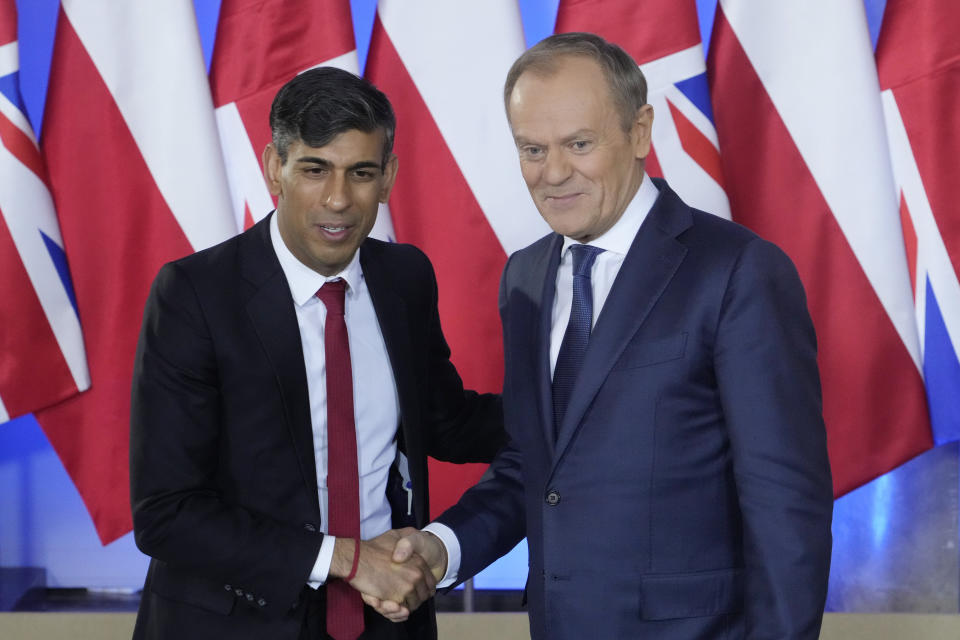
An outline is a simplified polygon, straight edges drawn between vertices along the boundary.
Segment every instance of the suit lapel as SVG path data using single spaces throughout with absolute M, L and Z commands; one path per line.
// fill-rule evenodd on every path
M 268 216 L 240 238 L 239 258 L 241 275 L 252 288 L 246 306 L 246 311 L 273 368 L 281 396 L 284 410 L 284 420 L 291 437 L 305 484 L 314 498 L 318 496 L 308 389 L 299 328 L 289 286 L 274 252 L 270 237 Z
M 563 237 L 555 233 L 547 245 L 547 249 L 537 262 L 535 272 L 530 275 L 531 282 L 543 282 L 538 306 L 540 311 L 537 325 L 534 330 L 534 340 L 527 344 L 535 344 L 535 374 L 531 379 L 536 380 L 538 401 L 544 438 L 552 458 L 556 444 L 552 394 L 552 373 L 550 367 L 550 345 L 553 303 L 556 290 L 556 279 L 560 261 Z
M 681 264 L 687 250 L 675 237 L 692 224 L 689 209 L 664 182 L 657 180 L 660 194 L 634 240 L 608 296 L 590 338 L 582 367 L 574 386 L 563 422 L 558 433 L 554 466 L 558 462 L 581 426 L 583 417 L 617 359 L 643 323 Z

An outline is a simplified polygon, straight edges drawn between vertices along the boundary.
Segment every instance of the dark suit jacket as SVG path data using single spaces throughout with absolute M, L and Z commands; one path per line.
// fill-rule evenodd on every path
M 527 535 L 530 557 L 527 591 L 532 635 L 534 639 L 627 638 L 687 639 L 746 638 L 817 638 L 825 598 L 831 546 L 832 495 L 813 330 L 802 286 L 792 263 L 779 249 L 744 228 L 686 206 L 663 181 L 656 180 L 660 195 L 637 235 L 598 318 L 559 435 L 554 443 L 548 356 L 552 306 L 562 238 L 554 233 L 511 256 L 503 275 L 500 300 L 506 355 L 504 412 L 511 443 L 497 456 L 486 479 L 439 519 L 454 529 L 464 551 L 460 579 L 469 577 Z
M 300 597 L 322 542 L 307 384 L 299 331 L 289 287 L 271 244 L 267 218 L 248 231 L 217 246 L 164 266 L 155 281 L 147 303 L 136 358 L 132 398 L 131 439 L 131 475 L 134 527 L 138 548 L 152 557 L 134 637 L 139 638 L 297 638 L 305 606 Z M 412 525 L 422 525 L 428 520 L 427 455 L 454 462 L 489 461 L 504 440 L 499 399 L 465 390 L 450 360 L 439 322 L 435 276 L 427 258 L 415 247 L 368 240 L 360 248 L 360 260 L 386 344 L 398 390 L 401 421 L 398 447 L 408 455 L 414 497 Z M 432 603 L 412 618 L 408 626 L 414 639 L 436 637 Z M 407 497 L 390 495 L 398 525 L 407 511 Z

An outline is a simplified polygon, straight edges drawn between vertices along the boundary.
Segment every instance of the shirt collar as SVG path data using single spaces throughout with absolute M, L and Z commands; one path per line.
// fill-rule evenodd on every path
M 600 248 L 604 250 L 622 255 L 626 255 L 643 222 L 657 199 L 659 191 L 645 172 L 641 184 L 637 192 L 623 213 L 614 225 L 602 235 L 585 244 Z M 564 237 L 561 255 L 563 257 L 570 246 L 579 242 L 571 238 Z
M 278 224 L 278 215 L 275 211 L 270 220 L 270 233 L 272 244 L 282 269 L 290 287 L 293 299 L 298 306 L 302 306 L 313 299 L 316 293 L 325 282 L 343 278 L 347 284 L 347 296 L 357 295 L 363 276 L 362 269 L 359 259 L 359 249 L 354 255 L 349 264 L 339 273 L 333 276 L 325 276 L 309 268 L 293 255 L 281 237 Z

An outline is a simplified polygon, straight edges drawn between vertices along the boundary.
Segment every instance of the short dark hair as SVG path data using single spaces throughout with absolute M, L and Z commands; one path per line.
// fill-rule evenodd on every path
M 358 130 L 369 133 L 381 129 L 384 133 L 383 166 L 387 163 L 392 151 L 396 121 L 393 109 L 387 97 L 370 82 L 349 72 L 331 67 L 317 67 L 302 72 L 286 83 L 277 93 L 272 104 L 269 118 L 273 143 L 282 162 L 286 163 L 289 146 L 298 139 L 312 147 L 323 147 L 338 135 L 350 130 Z
M 556 72 L 560 58 L 572 56 L 585 57 L 596 61 L 603 71 L 612 95 L 620 112 L 623 128 L 629 130 L 638 110 L 646 104 L 647 94 L 646 81 L 636 62 L 620 47 L 592 33 L 580 32 L 568 32 L 547 37 L 529 49 L 516 60 L 509 71 L 504 85 L 504 102 L 509 121 L 509 104 L 516 82 L 525 71 L 549 75 Z

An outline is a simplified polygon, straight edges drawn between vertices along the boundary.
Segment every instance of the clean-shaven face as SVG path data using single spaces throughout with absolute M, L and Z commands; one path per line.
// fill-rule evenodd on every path
M 557 68 L 547 74 L 529 70 L 519 77 L 510 96 L 508 110 L 512 131 L 519 153 L 522 175 L 541 215 L 555 232 L 582 242 L 588 242 L 603 234 L 617 222 L 638 189 L 643 177 L 643 160 L 650 151 L 650 133 L 653 117 L 652 107 L 646 105 L 638 111 L 628 132 L 624 130 L 623 122 L 601 67 L 592 59 L 581 56 L 565 56 L 559 60 Z
M 341 272 L 347 266 L 375 223 L 379 204 L 388 200 L 397 173 L 397 158 L 393 156 L 383 165 L 384 134 L 382 130 L 368 132 L 349 130 L 340 134 L 323 147 L 311 147 L 299 140 L 289 145 L 286 163 L 282 162 L 272 143 L 264 151 L 264 170 L 269 189 L 278 199 L 277 212 L 280 234 L 289 250 L 304 264 L 322 275 L 331 276 Z

